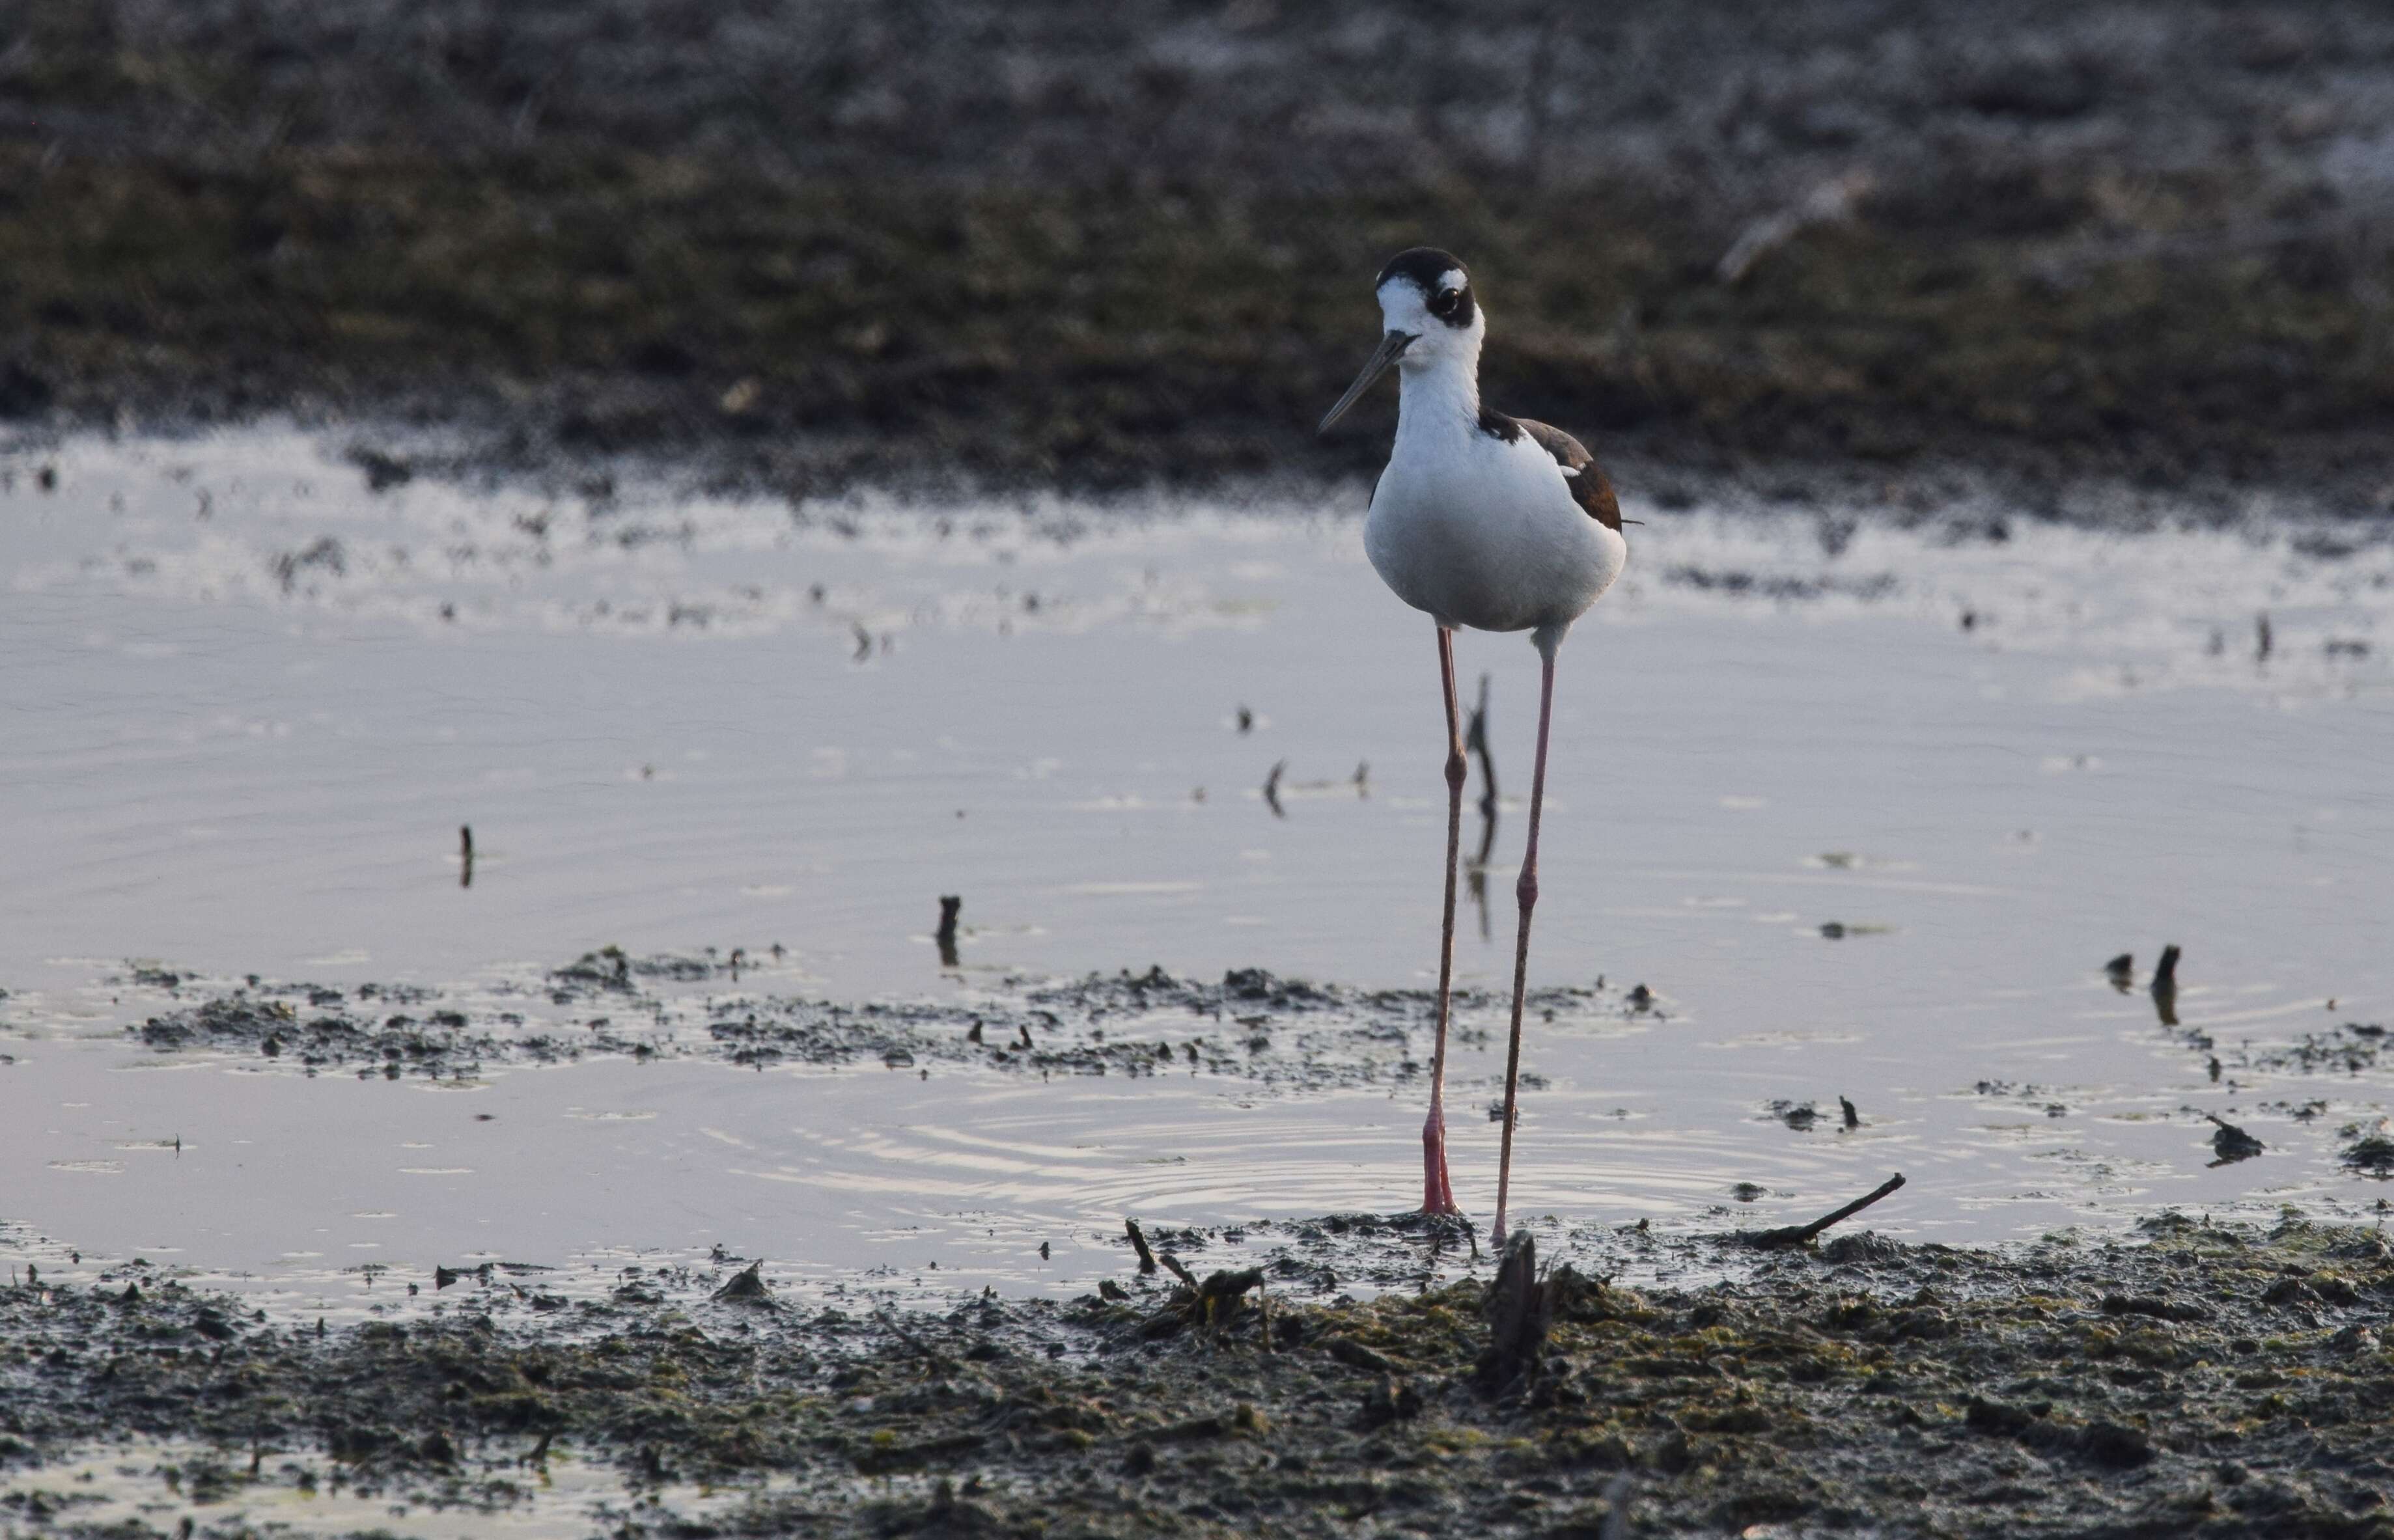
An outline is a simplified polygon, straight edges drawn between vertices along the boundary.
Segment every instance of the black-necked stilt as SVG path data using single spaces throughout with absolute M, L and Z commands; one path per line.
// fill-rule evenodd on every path
M 1416 247 L 1391 259 L 1375 283 L 1385 323 L 1380 346 L 1321 425 L 1326 432 L 1390 366 L 1401 372 L 1398 425 L 1390 460 L 1373 494 L 1365 533 L 1366 554 L 1390 590 L 1435 621 L 1448 734 L 1449 816 L 1430 1109 L 1424 1129 L 1425 1212 L 1455 1213 L 1444 1153 L 1442 1095 L 1453 967 L 1456 874 L 1465 759 L 1455 695 L 1452 632 L 1460 625 L 1493 632 L 1529 631 L 1542 659 L 1541 698 L 1527 843 L 1517 885 L 1519 916 L 1503 1115 L 1494 1237 L 1501 1247 L 1505 1235 L 1532 913 L 1538 896 L 1537 853 L 1558 646 L 1570 628 L 1617 579 L 1628 555 L 1614 491 L 1585 447 L 1559 429 L 1496 412 L 1480 402 L 1477 369 L 1487 323 L 1461 261 L 1441 250 Z

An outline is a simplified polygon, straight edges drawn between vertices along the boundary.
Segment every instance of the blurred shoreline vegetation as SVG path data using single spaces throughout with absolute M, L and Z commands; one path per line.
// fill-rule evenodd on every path
M 1463 19 L 1408 7 L 1133 6 L 1096 21 L 1065 6 L 561 4 L 103 0 L 0 12 L 0 415 L 38 423 L 208 423 L 276 411 L 472 426 L 495 462 L 623 451 L 696 456 L 726 478 L 792 489 L 935 476 L 1096 487 L 1369 473 L 1384 446 L 1369 426 L 1322 442 L 1310 428 L 1372 340 L 1369 276 L 1390 250 L 1429 241 L 1466 255 L 1491 306 L 1490 398 L 1629 454 L 1716 473 L 1774 461 L 1869 467 L 1957 460 L 2166 488 L 2194 476 L 2348 483 L 2347 511 L 2383 511 L 2382 434 L 2394 400 L 2394 124 L 2370 120 L 2371 89 L 2394 85 L 2394 16 L 2317 4 L 2123 25 L 2115 7 L 1926 6 L 1893 22 L 1822 2 L 1744 18 L 1723 7 L 1606 21 L 1531 4 Z

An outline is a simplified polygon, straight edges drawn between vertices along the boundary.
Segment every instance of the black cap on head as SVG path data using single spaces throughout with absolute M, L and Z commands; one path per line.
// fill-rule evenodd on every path
M 1375 292 L 1394 279 L 1403 278 L 1419 289 L 1430 312 L 1454 328 L 1469 327 L 1474 318 L 1474 305 L 1467 274 L 1461 260 L 1440 248 L 1418 247 L 1401 252 L 1384 267 L 1375 283 Z M 1464 275 L 1460 288 L 1441 290 L 1440 281 L 1450 273 Z

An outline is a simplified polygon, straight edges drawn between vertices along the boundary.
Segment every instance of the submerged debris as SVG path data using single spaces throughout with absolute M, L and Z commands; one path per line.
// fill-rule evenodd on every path
M 1064 981 L 1010 978 L 970 999 L 841 1002 L 758 993 L 748 952 L 636 958 L 613 946 L 586 954 L 516 994 L 522 1010 L 442 1009 L 430 990 L 367 985 L 347 992 L 302 983 L 252 985 L 152 1016 L 129 1031 L 158 1050 L 247 1051 L 314 1070 L 341 1065 L 363 1077 L 452 1078 L 496 1064 L 576 1061 L 596 1056 L 715 1058 L 747 1066 L 872 1063 L 914 1070 L 942 1063 L 1045 1075 L 1151 1076 L 1183 1070 L 1300 1090 L 1409 1082 L 1426 1073 L 1435 1001 L 1428 990 L 1361 990 L 1280 977 L 1259 969 L 1232 969 L 1213 984 L 1174 978 L 1159 967 Z M 1616 992 L 1593 985 L 1533 989 L 1528 1001 L 1552 1027 L 1611 1027 L 1650 1013 Z M 1510 997 L 1457 989 L 1454 1008 L 1459 1026 L 1506 1009 Z M 203 985 L 188 975 L 161 974 L 154 985 L 187 998 Z M 374 1009 L 398 1002 L 414 1009 L 381 1016 Z M 578 1007 L 604 1011 L 574 1020 Z
M 736 1274 L 711 1296 L 714 1301 L 762 1305 L 772 1305 L 773 1299 L 770 1286 L 764 1282 L 761 1272 L 762 1260 L 756 1260 Z
M 2378 1066 L 2387 1043 L 2387 1032 L 2383 1024 L 2348 1022 L 2325 1032 L 2307 1033 L 2292 1044 L 2246 1053 L 2239 1065 L 2265 1072 L 2294 1070 L 2305 1073 L 2340 1072 L 2356 1075 Z
M 2204 1115 L 2216 1127 L 2212 1142 L 2216 1159 L 2211 1164 L 2215 1166 L 2230 1164 L 2259 1155 L 2265 1152 L 2266 1146 L 2242 1128 L 2227 1122 L 2215 1115 Z
M 2357 1138 L 2343 1150 L 2341 1161 L 2349 1168 L 2359 1173 L 2382 1179 L 2394 1178 L 2394 1141 L 2380 1130 Z

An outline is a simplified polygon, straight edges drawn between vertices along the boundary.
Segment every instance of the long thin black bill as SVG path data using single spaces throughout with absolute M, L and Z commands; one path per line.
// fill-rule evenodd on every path
M 1416 339 L 1414 334 L 1391 330 L 1385 334 L 1380 345 L 1348 390 L 1322 419 L 1317 431 L 1325 432 L 1343 416 L 1376 380 L 1400 359 L 1409 346 Z

